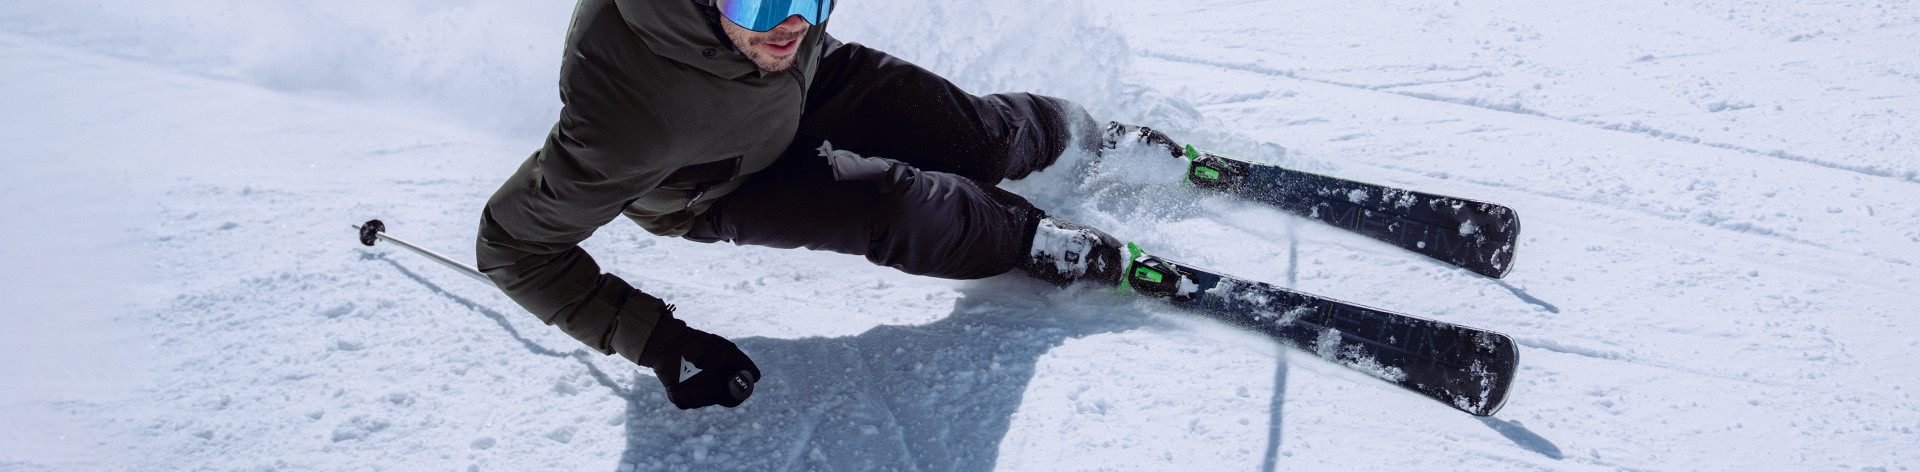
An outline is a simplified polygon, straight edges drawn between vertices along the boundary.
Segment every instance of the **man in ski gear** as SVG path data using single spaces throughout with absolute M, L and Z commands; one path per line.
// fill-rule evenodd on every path
M 565 46 L 558 88 L 565 108 L 544 143 L 490 198 L 482 215 L 477 244 L 478 268 L 510 297 L 544 321 L 605 354 L 617 354 L 656 371 L 671 401 L 680 408 L 739 405 L 761 374 L 750 358 L 731 342 L 677 320 L 670 305 L 601 270 L 578 243 L 621 214 L 653 234 L 701 241 L 822 250 L 858 255 L 911 274 L 960 279 L 990 277 L 1018 268 L 1057 285 L 1090 279 L 1117 285 L 1124 262 L 1117 240 L 1096 230 L 1047 217 L 1024 198 L 994 186 L 1047 167 L 1073 144 L 1097 152 L 1102 142 L 1139 129 L 1114 127 L 1106 136 L 1081 107 L 1060 99 L 1025 93 L 972 96 L 932 72 L 857 43 L 840 43 L 824 33 L 833 0 L 582 0 L 576 8 Z

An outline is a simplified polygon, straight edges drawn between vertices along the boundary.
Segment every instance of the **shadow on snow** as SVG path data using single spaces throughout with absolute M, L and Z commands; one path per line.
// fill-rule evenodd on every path
M 1105 296 L 1087 288 L 1063 292 L 1025 277 L 1005 276 L 976 282 L 963 289 L 952 314 L 938 322 L 915 326 L 880 326 L 854 337 L 791 339 L 747 338 L 735 341 L 754 358 L 766 376 L 752 399 L 736 409 L 677 410 L 646 388 L 629 397 L 628 448 L 620 463 L 641 469 L 862 470 L 988 470 L 994 467 L 999 447 L 1041 356 L 1069 339 L 1134 329 L 1147 323 L 1147 314 L 1114 296 L 1111 302 L 1088 302 Z

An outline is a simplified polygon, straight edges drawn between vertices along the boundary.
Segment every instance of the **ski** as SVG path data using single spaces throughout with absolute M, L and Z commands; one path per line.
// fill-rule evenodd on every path
M 1492 416 L 1504 404 L 1517 362 L 1517 348 L 1510 338 L 1499 333 L 1409 316 L 1311 295 L 1263 283 L 1238 278 L 1144 253 L 1136 244 L 1127 245 L 1132 258 L 1121 281 L 1122 290 L 1161 299 L 1182 310 L 1196 313 L 1269 336 L 1279 343 L 1343 365 L 1478 416 Z
M 1218 191 L 1275 206 L 1284 211 L 1311 218 L 1470 270 L 1488 277 L 1501 278 L 1510 270 L 1520 226 L 1517 215 L 1510 208 L 1495 204 L 1349 180 L 1221 155 L 1186 145 L 1183 150 L 1190 164 L 1185 178 L 1192 186 Z

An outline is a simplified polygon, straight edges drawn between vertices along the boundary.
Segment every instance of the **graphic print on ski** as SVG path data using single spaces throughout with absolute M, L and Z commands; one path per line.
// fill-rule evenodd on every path
M 1520 226 L 1516 214 L 1506 206 L 1343 179 L 1215 154 L 1186 145 L 1183 150 L 1190 162 L 1186 179 L 1196 187 L 1216 190 L 1272 205 L 1289 212 L 1312 218 L 1494 278 L 1501 278 L 1510 270 Z
M 1136 245 L 1128 244 L 1133 257 L 1122 281 L 1123 289 L 1165 300 L 1176 307 L 1266 335 L 1278 342 L 1400 386 L 1477 416 L 1491 416 L 1504 405 L 1517 363 L 1518 349 L 1510 338 L 1500 333 L 1408 316 L 1316 296 L 1229 276 L 1144 253 Z

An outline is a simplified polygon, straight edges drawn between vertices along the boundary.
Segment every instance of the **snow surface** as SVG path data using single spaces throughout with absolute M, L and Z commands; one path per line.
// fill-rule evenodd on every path
M 1508 333 L 1523 346 L 1518 381 L 1497 418 L 1473 418 L 1347 369 L 1181 313 L 1093 289 L 1058 291 L 1018 275 L 963 283 L 905 276 L 855 257 L 658 239 L 618 221 L 586 243 L 605 268 L 676 304 L 689 323 L 739 340 L 768 376 L 742 409 L 673 410 L 638 368 L 587 351 L 488 288 L 393 247 L 361 248 L 348 225 L 380 217 L 398 237 L 459 257 L 469 252 L 479 206 L 550 127 L 558 106 L 552 85 L 571 4 L 496 0 L 293 0 L 274 2 L 0 0 L 0 261 L 0 470 L 308 470 L 1003 469 L 1014 470 L 1361 469 L 1908 470 L 1920 463 L 1920 294 L 1920 10 L 1912 2 L 1596 1 L 1110 1 L 850 2 L 839 9 L 831 31 L 922 64 L 975 91 L 1038 91 L 1086 103 L 1099 117 L 1152 126 L 1211 150 L 1351 178 L 1510 205 L 1526 228 L 1511 276 L 1495 281 L 1295 216 L 1178 187 L 1179 161 L 1135 155 L 1094 162 L 1074 154 L 1057 170 L 1007 185 L 1056 213 L 1185 261 L 1330 297 Z

